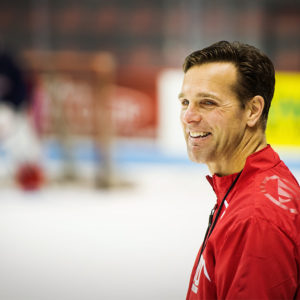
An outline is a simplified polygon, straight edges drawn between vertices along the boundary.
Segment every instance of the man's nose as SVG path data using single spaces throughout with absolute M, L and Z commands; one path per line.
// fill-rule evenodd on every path
M 187 124 L 194 122 L 200 122 L 202 118 L 201 112 L 200 112 L 198 108 L 193 105 L 189 105 L 187 109 L 183 112 L 182 118 L 183 122 L 185 122 Z

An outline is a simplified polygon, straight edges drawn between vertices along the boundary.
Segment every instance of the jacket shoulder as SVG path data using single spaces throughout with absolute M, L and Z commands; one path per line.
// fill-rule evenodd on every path
M 251 196 L 252 216 L 258 218 L 263 219 L 271 223 L 287 234 L 293 239 L 298 239 L 299 233 L 296 232 L 300 230 L 300 189 L 297 181 L 285 164 L 281 161 L 278 165 L 270 169 L 260 172 L 253 177 L 249 183 L 249 185 L 251 192 Z

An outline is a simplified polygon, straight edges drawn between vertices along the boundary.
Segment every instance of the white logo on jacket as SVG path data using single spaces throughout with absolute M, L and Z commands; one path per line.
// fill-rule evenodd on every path
M 272 202 L 283 209 L 288 211 L 293 214 L 297 214 L 299 213 L 292 200 L 297 198 L 297 194 L 292 184 L 288 181 L 277 176 L 278 175 L 273 175 L 265 178 L 261 184 L 261 189 L 265 196 Z
M 208 273 L 206 268 L 205 261 L 202 255 L 201 256 L 201 257 L 195 274 L 192 287 L 192 291 L 196 294 L 197 294 L 198 290 L 199 283 L 202 269 L 204 270 L 204 274 L 206 278 L 210 281 L 212 281 L 211 280 Z

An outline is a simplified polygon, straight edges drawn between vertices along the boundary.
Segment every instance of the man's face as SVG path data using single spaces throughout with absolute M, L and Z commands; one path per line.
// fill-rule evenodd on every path
M 187 71 L 184 77 L 182 88 L 179 98 L 181 105 L 181 120 L 183 128 L 189 156 L 192 161 L 210 164 L 219 164 L 231 158 L 243 138 L 246 126 L 246 110 L 242 109 L 241 105 L 234 90 L 237 79 L 237 73 L 236 68 L 233 64 L 225 62 L 214 62 L 201 65 L 194 66 Z

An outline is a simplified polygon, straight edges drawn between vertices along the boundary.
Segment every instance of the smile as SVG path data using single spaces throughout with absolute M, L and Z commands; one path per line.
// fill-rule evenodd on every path
M 206 132 L 198 132 L 190 131 L 189 134 L 190 137 L 193 138 L 204 138 L 211 134 L 212 133 Z

